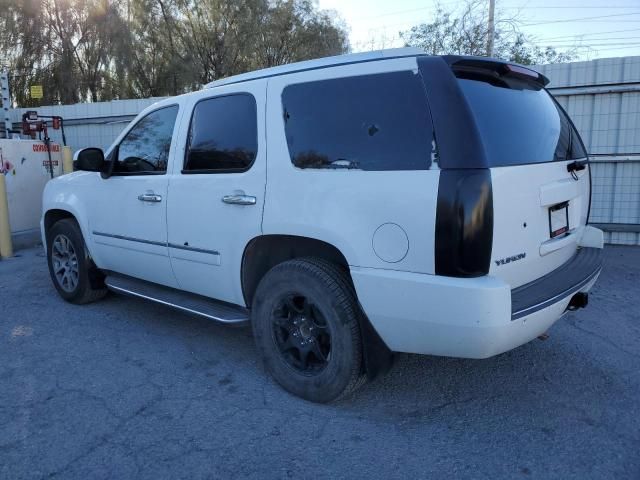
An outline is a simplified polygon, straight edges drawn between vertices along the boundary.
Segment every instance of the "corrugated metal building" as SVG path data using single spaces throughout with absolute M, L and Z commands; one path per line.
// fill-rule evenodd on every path
M 593 184 L 592 208 L 590 222 L 600 224 L 606 231 L 606 240 L 610 243 L 640 245 L 640 56 L 540 66 L 536 68 L 551 79 L 549 90 L 569 113 L 586 144 L 592 162 Z
M 160 100 L 162 98 L 148 98 L 150 99 L 120 100 L 108 102 L 88 103 L 69 105 L 35 107 L 26 109 L 18 109 L 11 111 L 14 129 L 21 129 L 22 114 L 29 110 L 36 110 L 41 115 L 57 115 L 63 117 L 67 142 L 74 150 L 89 147 L 98 147 L 106 149 L 131 120 L 141 111 L 148 106 Z M 53 141 L 62 143 L 61 132 L 49 128 L 49 134 Z
M 546 65 L 535 67 L 551 79 L 549 89 L 570 114 L 582 136 L 592 159 L 593 185 L 593 199 L 590 220 L 606 229 L 606 240 L 610 243 L 640 245 L 640 57 L 626 57 L 562 64 Z M 61 115 L 65 120 L 67 141 L 75 149 L 91 146 L 108 147 L 128 122 L 141 110 L 159 99 L 143 99 L 49 107 L 41 107 L 37 109 L 42 115 Z M 18 128 L 22 113 L 27 109 L 11 111 L 14 128 Z M 59 132 L 51 134 L 55 141 L 61 141 Z

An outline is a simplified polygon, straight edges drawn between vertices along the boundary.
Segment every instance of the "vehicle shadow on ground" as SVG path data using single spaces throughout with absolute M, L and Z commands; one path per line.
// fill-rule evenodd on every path
M 170 338 L 186 346 L 194 360 L 185 364 L 191 376 L 202 376 L 204 385 L 217 377 L 216 387 L 226 387 L 225 395 L 252 397 L 251 404 L 261 399 L 262 407 L 276 405 L 307 412 L 316 409 L 357 413 L 360 418 L 393 420 L 400 423 L 432 420 L 439 416 L 445 417 L 473 405 L 489 411 L 500 409 L 503 416 L 525 410 L 527 418 L 536 412 L 542 415 L 561 397 L 579 399 L 582 388 L 581 381 L 567 382 L 567 378 L 580 379 L 589 374 L 591 386 L 600 385 L 609 377 L 600 365 L 583 356 L 565 337 L 571 334 L 573 314 L 565 316 L 546 341 L 535 340 L 515 350 L 484 360 L 461 359 L 397 353 L 392 370 L 369 382 L 354 394 L 328 406 L 318 406 L 287 394 L 267 376 L 258 357 L 249 327 L 230 328 L 136 299 L 111 295 L 100 308 L 126 309 L 148 336 Z M 179 368 L 179 361 L 168 366 L 170 371 Z
M 545 341 L 535 340 L 514 350 L 483 361 L 400 354 L 392 369 L 348 397 L 328 405 L 317 405 L 288 394 L 267 376 L 258 357 L 249 328 L 231 328 L 135 298 L 112 294 L 100 302 L 76 307 L 61 300 L 51 284 L 44 259 L 28 255 L 2 266 L 4 345 L 0 348 L 1 410 L 0 446 L 9 441 L 3 461 L 22 472 L 33 471 L 35 458 L 40 472 L 61 472 L 84 479 L 101 461 L 112 478 L 119 476 L 111 468 L 119 465 L 120 478 L 135 478 L 135 463 L 151 465 L 150 479 L 166 475 L 166 467 L 199 466 L 221 473 L 221 478 L 237 470 L 239 458 L 244 468 L 258 476 L 265 461 L 278 456 L 291 472 L 306 471 L 309 464 L 335 478 L 344 476 L 346 464 L 337 460 L 349 453 L 371 479 L 383 472 L 411 472 L 405 477 L 444 476 L 453 464 L 469 478 L 478 478 L 478 464 L 494 478 L 536 474 L 549 478 L 548 456 L 552 456 L 557 478 L 567 478 L 566 472 L 591 472 L 592 477 L 627 477 L 638 468 L 638 377 L 640 358 L 637 346 L 640 333 L 634 301 L 638 259 L 634 251 L 611 250 L 610 262 L 595 288 L 589 308 L 560 318 Z
M 223 431 L 252 431 L 276 440 L 284 448 L 301 435 L 359 451 L 368 443 L 384 449 L 385 438 L 397 448 L 402 445 L 406 455 L 415 456 L 417 466 L 425 456 L 419 444 L 425 440 L 442 447 L 442 452 L 456 451 L 463 446 L 469 459 L 484 463 L 486 447 L 505 451 L 492 457 L 496 471 L 506 467 L 505 475 L 540 470 L 527 459 L 531 447 L 557 452 L 567 469 L 600 469 L 604 472 L 633 467 L 634 459 L 616 465 L 615 457 L 602 458 L 596 451 L 629 451 L 628 445 L 637 445 L 637 420 L 621 420 L 622 412 L 637 411 L 636 387 L 633 380 L 640 368 L 639 355 L 633 353 L 637 335 L 625 330 L 633 313 L 620 308 L 632 292 L 611 296 L 615 283 L 607 281 L 607 270 L 593 292 L 594 302 L 588 309 L 565 315 L 550 329 L 547 341 L 536 340 L 490 359 L 477 360 L 398 354 L 393 368 L 348 397 L 328 405 L 317 405 L 290 395 L 269 378 L 257 355 L 250 328 L 230 328 L 136 299 L 112 295 L 91 309 L 113 311 L 106 323 L 120 331 L 117 352 L 126 359 L 117 369 L 121 375 L 129 368 L 142 368 L 161 398 L 186 405 L 175 427 L 185 424 L 215 425 Z M 162 404 L 149 404 L 143 418 L 135 418 L 133 424 L 164 421 Z M 601 330 L 613 312 L 617 318 L 617 329 Z M 208 432 L 195 428 L 191 437 L 211 438 Z M 631 344 L 620 348 L 626 337 Z

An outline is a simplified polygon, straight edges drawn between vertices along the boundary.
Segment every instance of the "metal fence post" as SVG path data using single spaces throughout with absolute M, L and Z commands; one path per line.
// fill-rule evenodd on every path
M 4 172 L 0 172 L 0 258 L 8 258 L 13 256 L 13 249 L 10 229 L 8 205 L 6 185 Z
M 0 99 L 1 97 L 0 105 L 2 108 L 2 118 L 4 125 L 4 131 L 6 138 L 10 138 L 10 133 L 9 133 L 12 128 L 12 123 L 9 115 L 10 105 L 10 97 L 9 86 L 8 71 L 5 67 L 0 72 Z
M 72 152 L 71 147 L 67 146 L 62 146 L 62 156 L 63 174 L 73 173 L 73 156 Z

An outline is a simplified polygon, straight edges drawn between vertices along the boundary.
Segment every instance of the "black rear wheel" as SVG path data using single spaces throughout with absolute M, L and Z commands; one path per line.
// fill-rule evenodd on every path
M 278 265 L 268 272 L 260 283 L 253 300 L 252 321 L 255 340 L 264 361 L 266 368 L 279 384 L 292 393 L 308 400 L 324 403 L 335 400 L 352 392 L 362 384 L 365 378 L 362 371 L 362 347 L 357 315 L 358 307 L 353 291 L 345 274 L 338 267 L 323 260 L 306 258 L 288 261 Z
M 328 364 L 331 352 L 331 332 L 328 324 L 318 307 L 312 303 L 307 297 L 294 294 L 282 296 L 278 306 L 272 313 L 273 338 L 283 359 L 294 369 L 303 374 L 314 375 L 322 371 Z

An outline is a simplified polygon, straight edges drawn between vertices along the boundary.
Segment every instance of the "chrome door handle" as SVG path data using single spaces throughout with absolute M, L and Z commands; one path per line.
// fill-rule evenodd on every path
M 239 205 L 256 205 L 256 197 L 252 196 L 244 195 L 227 195 L 221 198 L 224 203 Z
M 155 203 L 163 201 L 162 200 L 162 196 L 157 194 L 151 193 L 146 193 L 138 196 L 138 200 L 146 202 L 151 202 Z

